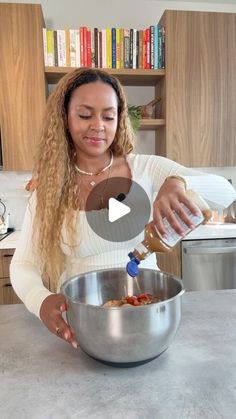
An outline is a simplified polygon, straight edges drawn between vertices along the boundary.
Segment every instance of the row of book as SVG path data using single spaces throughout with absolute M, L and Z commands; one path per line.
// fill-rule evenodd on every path
M 165 68 L 165 26 L 153 25 L 149 27 L 141 30 L 135 29 L 109 28 L 99 30 L 98 28 L 90 28 L 83 26 L 78 29 L 64 29 L 52 30 L 43 28 L 43 38 L 45 66 L 74 67 L 87 67 L 115 69 L 131 68 L 134 69 L 158 69 Z

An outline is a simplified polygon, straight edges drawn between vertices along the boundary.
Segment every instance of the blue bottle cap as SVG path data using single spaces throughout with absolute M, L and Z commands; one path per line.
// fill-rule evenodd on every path
M 140 262 L 138 259 L 133 256 L 132 252 L 127 256 L 129 256 L 131 260 L 127 263 L 126 268 L 127 273 L 132 277 L 134 277 L 138 275 L 139 271 L 138 266 Z

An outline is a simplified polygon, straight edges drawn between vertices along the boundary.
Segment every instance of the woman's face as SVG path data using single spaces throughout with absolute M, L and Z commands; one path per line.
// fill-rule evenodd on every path
M 67 118 L 69 131 L 78 154 L 82 153 L 89 156 L 95 156 L 103 154 L 109 147 L 112 143 L 116 133 L 118 121 L 118 105 L 116 93 L 113 88 L 109 85 L 100 81 L 85 84 L 75 89 L 71 96 L 68 108 L 68 114 Z

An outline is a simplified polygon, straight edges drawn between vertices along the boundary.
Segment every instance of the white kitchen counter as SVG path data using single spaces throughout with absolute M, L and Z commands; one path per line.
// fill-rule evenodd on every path
M 193 240 L 212 239 L 236 238 L 236 224 L 224 224 L 214 225 L 209 224 L 207 225 L 201 225 L 194 230 L 186 236 L 183 240 Z
M 20 231 L 18 230 L 13 232 L 8 236 L 4 239 L 0 241 L 0 249 L 15 249 L 20 235 Z
M 198 227 L 193 231 L 186 236 L 183 240 L 194 240 L 211 239 L 232 238 L 236 238 L 236 224 L 224 224 L 222 225 L 202 225 Z M 10 249 L 15 248 L 20 235 L 20 231 L 15 231 L 5 238 L 4 240 L 0 241 L 0 249 Z

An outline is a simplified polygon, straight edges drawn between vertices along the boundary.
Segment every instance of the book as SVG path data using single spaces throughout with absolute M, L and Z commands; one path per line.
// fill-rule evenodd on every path
M 121 30 L 122 29 L 118 28 L 116 30 L 116 68 L 119 69 L 121 68 Z
M 130 68 L 130 30 L 128 29 L 124 29 L 124 68 Z
M 53 31 L 54 41 L 54 65 L 57 66 L 58 66 L 58 54 L 57 39 L 57 30 L 55 30 Z
M 44 62 L 45 66 L 48 66 L 48 62 L 47 49 L 47 30 L 45 26 L 43 29 L 43 44 L 44 58 Z
M 58 29 L 57 32 L 57 42 L 58 60 L 58 66 L 61 67 L 65 67 L 66 65 L 66 37 L 65 30 L 61 29 Z
M 111 67 L 112 69 L 112 41 L 111 28 L 106 28 L 106 68 L 110 69 Z
M 111 47 L 112 57 L 111 61 L 112 61 L 111 65 L 115 70 L 116 66 L 116 28 L 111 28 Z
M 48 66 L 53 66 L 55 65 L 54 48 L 54 31 L 52 30 L 47 30 L 47 62 Z
M 81 66 L 80 53 L 80 31 L 81 30 L 77 29 L 75 31 L 75 65 L 77 68 Z

